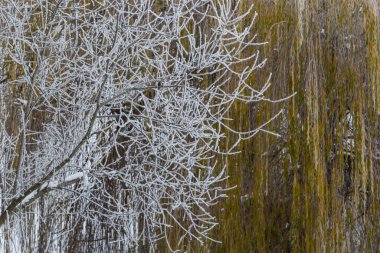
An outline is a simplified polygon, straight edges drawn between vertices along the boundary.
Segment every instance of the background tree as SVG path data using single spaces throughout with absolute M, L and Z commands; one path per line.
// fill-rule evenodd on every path
M 213 212 L 221 222 L 214 232 L 223 243 L 210 245 L 210 252 L 378 252 L 380 244 L 380 169 L 379 153 L 380 149 L 380 95 L 379 91 L 380 63 L 380 36 L 379 1 L 365 0 L 274 0 L 246 0 L 241 3 L 241 12 L 253 3 L 259 15 L 255 28 L 267 43 L 262 51 L 268 59 L 267 66 L 251 75 L 251 81 L 261 82 L 271 71 L 273 84 L 266 94 L 271 97 L 279 97 L 297 92 L 296 96 L 282 105 L 287 112 L 281 120 L 274 121 L 269 127 L 282 134 L 281 138 L 260 134 L 240 145 L 241 154 L 228 157 L 228 173 L 227 186 L 237 185 L 236 189 L 229 192 L 229 198 L 216 207 Z M 230 111 L 230 116 L 240 120 L 232 122 L 233 126 L 252 127 L 257 121 L 268 119 L 272 113 L 278 110 L 278 105 L 260 103 L 247 105 L 239 104 Z M 351 152 L 347 152 L 347 143 L 352 143 Z

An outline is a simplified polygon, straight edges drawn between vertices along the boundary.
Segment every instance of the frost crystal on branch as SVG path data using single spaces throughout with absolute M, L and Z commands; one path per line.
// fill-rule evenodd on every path
M 174 0 L 161 3 L 152 0 L 66 1 L 41 1 L 9 0 L 0 2 L 0 61 L 1 73 L 0 116 L 0 192 L 1 199 L 0 229 L 0 251 L 21 252 L 34 249 L 38 252 L 108 252 L 112 249 L 124 252 L 145 245 L 151 249 L 157 240 L 166 239 L 170 228 L 175 224 L 181 228 L 181 240 L 186 238 L 204 241 L 217 222 L 210 213 L 210 207 L 226 194 L 221 183 L 225 178 L 224 169 L 216 169 L 217 154 L 232 154 L 240 141 L 253 136 L 266 125 L 242 132 L 232 129 L 226 124 L 228 111 L 235 101 L 249 102 L 270 101 L 263 95 L 269 86 L 269 82 L 256 91 L 248 81 L 251 73 L 263 66 L 257 51 L 244 59 L 245 52 L 254 52 L 259 44 L 251 33 L 256 14 L 250 9 L 244 14 L 238 14 L 239 1 Z M 224 151 L 220 145 L 227 133 L 237 136 L 237 141 Z M 244 29 L 238 27 L 245 18 L 251 21 Z

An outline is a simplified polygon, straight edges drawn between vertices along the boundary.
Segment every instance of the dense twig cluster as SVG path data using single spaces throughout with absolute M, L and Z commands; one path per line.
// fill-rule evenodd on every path
M 0 65 L 3 74 L 0 99 L 0 190 L 1 204 L 0 225 L 1 247 L 17 253 L 33 248 L 38 252 L 64 252 L 74 248 L 94 252 L 103 252 L 115 249 L 126 251 L 141 244 L 153 245 L 156 240 L 166 237 L 170 224 L 176 223 L 183 229 L 183 237 L 202 241 L 216 224 L 208 209 L 226 194 L 220 183 L 226 176 L 223 169 L 217 169 L 215 156 L 220 153 L 233 153 L 236 146 L 242 139 L 250 138 L 264 127 L 242 132 L 227 127 L 227 112 L 235 101 L 252 102 L 267 100 L 263 93 L 269 87 L 269 83 L 256 91 L 247 80 L 251 73 L 264 65 L 257 52 L 243 59 L 242 52 L 258 45 L 251 33 L 255 15 L 244 30 L 237 25 L 248 15 L 254 14 L 250 9 L 244 15 L 238 15 L 236 1 L 178 0 L 160 4 L 152 0 L 33 1 L 10 0 L 0 2 Z M 237 135 L 237 142 L 225 150 L 220 148 L 226 132 Z M 238 71 L 235 66 L 248 61 L 256 63 Z

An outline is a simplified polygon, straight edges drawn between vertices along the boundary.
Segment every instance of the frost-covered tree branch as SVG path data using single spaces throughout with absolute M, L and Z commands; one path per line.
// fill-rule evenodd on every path
M 1 249 L 19 253 L 31 248 L 36 252 L 65 252 L 73 249 L 91 252 L 104 252 L 111 249 L 126 251 L 145 243 L 152 248 L 157 240 L 165 239 L 173 221 L 182 229 L 182 237 L 203 241 L 217 223 L 208 209 L 226 194 L 220 183 L 226 178 L 224 170 L 217 170 L 217 154 L 234 154 L 239 142 L 265 130 L 265 124 L 242 132 L 228 126 L 227 112 L 236 101 L 249 102 L 270 101 L 264 94 L 270 85 L 269 81 L 258 91 L 247 81 L 253 72 L 264 65 L 255 48 L 260 45 L 252 31 L 256 15 L 250 8 L 245 14 L 238 14 L 238 1 L 179 0 L 162 3 L 153 0 L 67 1 L 40 1 L 10 0 L 0 2 L 0 65 L 1 69 L 0 122 L 0 243 Z M 225 149 L 220 147 L 227 133 L 236 135 L 238 141 Z M 239 28 L 240 22 L 248 18 L 251 22 L 243 29 Z M 79 242 L 90 241 L 91 237 L 95 246 Z M 255 52 L 244 59 L 245 51 Z

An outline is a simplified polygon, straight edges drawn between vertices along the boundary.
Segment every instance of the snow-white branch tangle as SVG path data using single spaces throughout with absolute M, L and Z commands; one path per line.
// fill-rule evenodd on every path
M 263 95 L 269 86 L 269 82 L 256 91 L 248 81 L 250 74 L 265 64 L 259 58 L 255 36 L 252 32 L 256 13 L 250 8 L 245 14 L 238 14 L 239 1 L 177 0 L 161 3 L 151 0 L 126 0 L 90 1 L 9 0 L 0 2 L 0 65 L 2 74 L 0 86 L 0 195 L 1 199 L 0 234 L 0 251 L 23 252 L 30 248 L 37 252 L 66 252 L 74 249 L 78 252 L 110 252 L 110 249 L 125 251 L 145 244 L 152 248 L 158 239 L 166 239 L 171 226 L 176 223 L 183 231 L 181 239 L 188 238 L 203 242 L 217 222 L 210 213 L 210 207 L 226 194 L 220 183 L 226 178 L 224 169 L 217 169 L 216 158 L 218 154 L 233 154 L 239 142 L 252 136 L 264 129 L 265 125 L 242 132 L 229 128 L 227 114 L 235 101 L 249 102 L 270 101 Z M 228 133 L 236 136 L 237 142 L 224 150 L 220 146 Z M 251 22 L 243 29 L 239 28 L 240 22 L 248 18 Z M 253 65 L 238 70 L 235 65 L 249 63 Z M 245 59 L 242 52 L 256 52 Z

